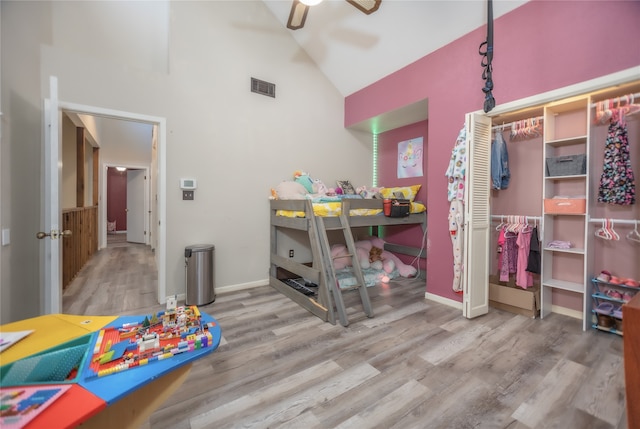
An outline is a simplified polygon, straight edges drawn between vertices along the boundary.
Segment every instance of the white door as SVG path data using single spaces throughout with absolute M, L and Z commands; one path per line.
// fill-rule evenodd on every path
M 126 210 L 127 228 L 127 241 L 135 243 L 145 243 L 145 185 L 146 177 L 145 170 L 127 169 L 127 206 Z
M 473 318 L 488 313 L 488 291 L 490 232 L 490 160 L 491 138 L 491 119 L 485 115 L 474 113 L 466 114 L 467 148 L 467 158 L 464 230 L 463 281 L 463 315 L 468 318 Z
M 61 286 L 62 282 L 61 257 L 60 217 L 60 206 L 59 202 L 61 169 L 59 142 L 59 107 L 57 81 L 56 77 L 50 76 L 50 92 L 49 99 L 45 99 L 43 111 L 44 115 L 44 174 L 43 178 L 44 186 L 43 222 L 41 233 L 47 234 L 41 239 L 41 250 L 43 273 L 43 285 L 42 304 L 43 314 L 62 313 L 62 297 Z

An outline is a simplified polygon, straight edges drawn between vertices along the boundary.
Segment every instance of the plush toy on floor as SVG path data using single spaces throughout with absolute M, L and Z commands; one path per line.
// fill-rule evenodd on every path
M 352 259 L 345 245 L 343 244 L 335 244 L 331 246 L 331 255 L 334 265 L 334 269 L 339 270 L 352 266 Z M 356 253 L 359 263 L 360 261 L 361 268 L 365 269 L 370 267 L 369 258 L 369 252 L 365 249 L 356 247 Z
M 355 242 L 356 252 L 361 268 L 365 269 L 370 267 L 390 273 L 396 268 L 402 277 L 414 277 L 417 272 L 416 268 L 403 262 L 394 254 L 384 250 L 384 240 L 377 237 L 372 237 L 368 239 Z M 338 270 L 352 265 L 352 260 L 345 245 L 341 244 L 334 244 L 331 248 L 331 255 L 334 261 L 334 268 Z

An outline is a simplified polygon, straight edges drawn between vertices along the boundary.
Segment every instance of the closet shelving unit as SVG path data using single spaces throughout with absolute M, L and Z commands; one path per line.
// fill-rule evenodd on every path
M 603 101 L 613 101 L 613 107 L 617 106 L 620 98 L 640 103 L 640 82 L 635 69 L 603 77 L 566 91 L 541 94 L 534 101 L 519 103 L 515 106 L 506 106 L 490 117 L 496 130 L 512 122 L 542 115 L 543 123 L 542 148 L 542 168 L 535 167 L 527 171 L 531 178 L 542 182 L 542 189 L 530 186 L 529 177 L 509 189 L 517 189 L 519 195 L 526 194 L 529 200 L 512 210 L 519 213 L 523 204 L 527 213 L 535 213 L 540 206 L 528 206 L 528 202 L 539 199 L 538 192 L 542 191 L 541 221 L 539 225 L 542 259 L 540 278 L 540 317 L 544 318 L 555 312 L 582 319 L 584 330 L 594 328 L 597 290 L 592 280 L 601 270 L 606 269 L 618 275 L 640 279 L 639 248 L 619 243 L 603 243 L 594 234 L 596 226 L 592 219 L 601 218 L 627 220 L 640 218 L 640 202 L 632 206 L 614 206 L 597 202 L 607 125 L 595 122 L 597 103 Z M 548 176 L 546 172 L 546 158 L 578 154 L 586 154 L 586 170 L 584 174 Z M 560 213 L 545 210 L 544 200 L 559 196 L 581 196 L 584 201 L 584 211 L 570 213 Z M 633 165 L 636 177 L 636 200 L 640 171 L 637 137 L 640 113 L 636 113 L 629 126 Z M 568 249 L 551 248 L 548 244 L 555 240 L 572 242 L 572 247 Z M 493 235 L 486 235 L 486 246 L 492 253 L 496 247 Z M 472 207 L 469 211 L 481 213 L 484 207 Z M 469 256 L 473 259 L 487 256 L 485 252 L 477 252 L 478 256 Z M 471 254 L 473 250 L 465 243 L 465 254 Z M 495 268 L 488 264 L 487 275 Z M 621 248 L 625 249 L 623 254 L 617 255 Z M 489 169 L 488 162 L 483 168 Z M 474 289 L 473 293 L 483 293 Z
M 591 302 L 586 251 L 588 224 L 586 209 L 569 213 L 560 213 L 546 210 L 543 201 L 542 264 L 541 287 L 541 318 L 547 317 L 552 311 L 554 295 L 578 295 L 582 302 L 583 329 L 587 330 L 591 306 Z M 548 104 L 544 108 L 543 154 L 545 159 L 561 156 L 584 154 L 589 154 L 589 96 L 579 96 Z M 578 174 L 551 176 L 547 174 L 546 164 L 543 173 L 543 199 L 552 199 L 557 196 L 578 197 L 585 200 L 585 207 L 589 207 L 589 166 L 587 161 L 586 174 Z M 570 242 L 573 247 L 566 249 L 548 247 L 550 243 L 556 240 Z
M 588 209 L 590 227 L 588 231 L 589 240 L 587 244 L 588 265 L 591 273 L 591 310 L 590 327 L 622 336 L 622 312 L 620 308 L 626 303 L 624 298 L 617 298 L 615 294 L 608 294 L 607 291 L 617 291 L 620 295 L 626 293 L 632 297 L 638 293 L 640 289 L 622 284 L 604 282 L 595 278 L 600 269 L 608 269 L 618 275 L 640 278 L 640 264 L 637 264 L 640 248 L 629 244 L 623 233 L 624 229 L 618 230 L 617 226 L 635 225 L 635 219 L 640 218 L 640 207 L 638 207 L 638 191 L 640 172 L 637 134 L 639 114 L 627 119 L 627 124 L 636 124 L 629 127 L 632 131 L 629 137 L 632 165 L 635 174 L 636 192 L 636 204 L 628 206 L 612 205 L 597 202 L 600 175 L 602 170 L 600 157 L 605 146 L 604 136 L 609 124 L 596 121 L 596 103 L 603 101 L 612 101 L 614 109 L 619 104 L 621 99 L 631 94 L 631 100 L 640 98 L 640 79 L 626 85 L 610 87 L 591 95 L 590 103 L 590 135 L 592 135 L 592 150 L 591 154 L 593 170 L 589 178 L 592 196 Z M 596 230 L 608 219 L 615 222 L 616 228 L 621 236 L 619 241 L 607 241 L 600 238 L 594 238 Z M 599 306 L 604 303 L 613 303 L 614 311 L 602 319 L 603 311 Z M 630 262 L 623 258 L 631 252 Z M 595 264 L 594 256 L 597 252 L 600 256 Z M 628 103 L 629 97 L 622 104 Z

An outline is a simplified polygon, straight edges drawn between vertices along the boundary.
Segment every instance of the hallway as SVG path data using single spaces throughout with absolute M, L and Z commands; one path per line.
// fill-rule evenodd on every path
M 96 252 L 93 257 L 80 271 L 64 291 L 63 296 L 63 312 L 70 314 L 118 315 L 131 314 L 141 314 L 152 311 L 158 311 L 161 307 L 156 300 L 157 288 L 157 271 L 155 259 L 155 255 L 149 246 L 143 244 L 131 243 L 126 242 L 126 234 L 108 235 L 108 243 L 107 247 Z

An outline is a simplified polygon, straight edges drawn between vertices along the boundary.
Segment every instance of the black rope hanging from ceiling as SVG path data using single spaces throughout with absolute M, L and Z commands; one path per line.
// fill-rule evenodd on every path
M 492 0 L 488 0 L 488 11 L 487 34 L 486 41 L 482 42 L 479 47 L 479 53 L 482 57 L 481 65 L 483 68 L 482 79 L 485 80 L 485 84 L 482 90 L 485 94 L 484 107 L 484 112 L 487 113 L 495 107 L 495 100 L 492 93 L 494 87 L 492 77 L 493 42 L 493 21 Z

